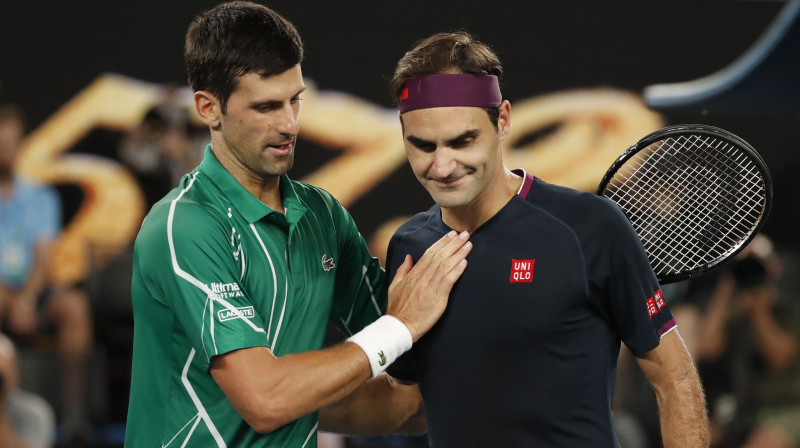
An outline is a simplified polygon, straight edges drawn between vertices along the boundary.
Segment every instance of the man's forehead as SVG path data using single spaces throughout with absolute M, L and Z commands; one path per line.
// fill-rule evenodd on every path
M 297 92 L 306 89 L 299 64 L 281 73 L 265 76 L 255 72 L 249 72 L 236 78 L 236 85 L 234 92 L 238 91 L 242 93 L 253 94 L 257 94 L 260 96 L 267 96 L 282 97 L 288 95 L 293 97 Z M 266 99 L 275 99 L 273 98 L 263 98 Z
M 485 126 L 491 126 L 488 116 L 482 108 L 474 107 L 443 107 L 413 110 L 401 115 L 406 135 L 410 135 L 427 140 L 436 139 L 446 140 L 457 137 L 470 130 L 480 129 Z

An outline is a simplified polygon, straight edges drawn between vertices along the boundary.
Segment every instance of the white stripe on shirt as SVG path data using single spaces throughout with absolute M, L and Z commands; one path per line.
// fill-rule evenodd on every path
M 183 384 L 198 411 L 200 416 L 206 424 L 210 432 L 217 444 L 218 448 L 227 448 L 227 446 L 221 436 L 221 435 L 215 426 L 196 393 L 193 389 L 189 380 L 188 379 L 188 371 L 195 354 L 195 348 L 191 349 L 191 350 L 183 370 L 181 378 Z M 185 440 L 184 445 L 187 444 Z
M 257 239 L 267 257 L 272 273 L 274 290 L 271 309 L 269 322 L 267 328 L 267 340 L 269 341 L 274 311 L 275 303 L 277 295 L 277 286 L 276 271 L 270 255 L 263 242 L 254 225 L 255 224 L 250 223 L 250 227 Z

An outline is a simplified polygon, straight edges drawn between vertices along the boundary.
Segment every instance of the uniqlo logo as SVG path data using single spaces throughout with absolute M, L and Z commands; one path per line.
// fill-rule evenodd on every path
M 656 305 L 655 301 L 653 297 L 647 299 L 647 306 L 649 317 L 651 317 L 658 313 L 658 309 Z
M 657 306 L 659 311 L 666 305 L 665 302 L 663 295 L 661 290 L 659 288 L 659 290 L 655 292 L 655 302 Z
M 532 282 L 535 259 L 527 260 L 516 260 L 512 259 L 511 274 L 510 279 L 510 283 Z

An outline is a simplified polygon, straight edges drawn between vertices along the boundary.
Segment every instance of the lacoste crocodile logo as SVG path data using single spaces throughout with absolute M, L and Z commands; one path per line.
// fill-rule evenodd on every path
M 331 269 L 335 267 L 334 261 L 332 257 L 328 258 L 326 258 L 326 254 L 323 254 L 322 259 L 322 268 L 326 271 L 330 271 Z
M 380 359 L 379 360 L 379 366 L 383 366 L 386 364 L 387 360 L 382 350 L 378 354 Z

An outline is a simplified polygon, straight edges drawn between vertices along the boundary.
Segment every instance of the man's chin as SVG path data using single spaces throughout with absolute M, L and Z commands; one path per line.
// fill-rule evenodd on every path
M 463 196 L 463 195 L 455 193 L 444 193 L 438 192 L 435 194 L 431 194 L 432 199 L 442 208 L 448 208 L 453 209 L 463 207 L 467 202 Z
M 294 158 L 293 153 L 289 155 L 284 157 L 274 158 L 267 164 L 265 171 L 269 173 L 274 176 L 279 176 L 285 174 L 290 171 L 293 166 L 294 162 Z

